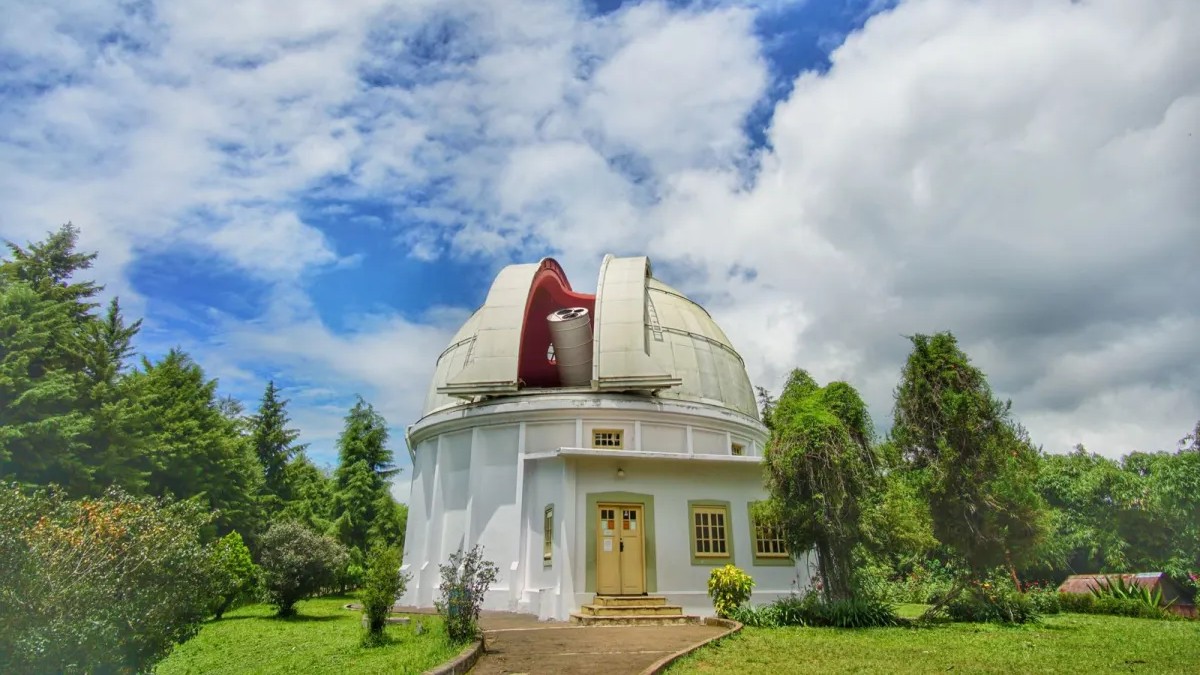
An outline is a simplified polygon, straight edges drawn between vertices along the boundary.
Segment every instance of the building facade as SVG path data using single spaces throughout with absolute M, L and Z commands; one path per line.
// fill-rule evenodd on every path
M 764 602 L 808 585 L 808 559 L 787 553 L 777 528 L 754 522 L 751 504 L 765 498 L 761 462 L 767 437 L 742 360 L 706 310 L 653 277 L 646 257 L 604 257 L 594 295 L 575 292 L 555 260 L 505 267 L 496 278 L 482 307 L 469 318 L 439 358 L 423 415 L 406 433 L 413 469 L 403 569 L 412 576 L 402 603 L 430 607 L 437 597 L 440 564 L 458 549 L 479 545 L 501 571 L 484 606 L 564 620 L 595 595 L 663 595 L 689 613 L 712 614 L 705 583 L 713 567 L 733 562 L 756 578 L 754 602 Z

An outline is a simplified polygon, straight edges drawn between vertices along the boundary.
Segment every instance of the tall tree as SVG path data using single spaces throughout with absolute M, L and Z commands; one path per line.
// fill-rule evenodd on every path
M 72 280 L 75 273 L 90 267 L 95 256 L 74 251 L 79 231 L 67 224 L 41 242 L 22 247 L 8 242 L 9 258 L 0 262 L 0 474 L 27 483 L 55 482 L 74 487 L 90 483 L 92 470 L 80 456 L 93 422 L 86 412 L 86 337 L 95 319 L 90 313 L 95 306 L 91 299 L 100 290 L 93 282 Z
M 872 445 L 872 428 L 865 404 L 853 387 L 843 382 L 834 382 L 822 388 L 804 370 L 793 370 L 772 414 L 774 430 L 765 454 L 766 481 L 771 497 L 763 515 L 769 515 L 781 522 L 790 551 L 803 551 L 816 547 L 824 594 L 827 600 L 847 599 L 854 594 L 855 549 L 864 537 L 862 518 L 865 505 L 878 483 L 878 458 Z
M 387 445 L 389 435 L 386 420 L 359 396 L 346 418 L 346 425 L 338 441 L 339 465 L 335 472 L 336 490 L 334 502 L 335 508 L 335 527 L 341 541 L 352 549 L 352 557 L 361 562 L 371 545 L 372 532 L 381 534 L 395 531 L 395 524 L 383 521 L 397 518 L 396 509 L 383 505 L 393 503 L 388 489 L 390 478 L 399 472 L 394 466 L 392 451 Z M 394 541 L 384 541 L 388 546 Z
M 1045 504 L 1036 490 L 1039 454 L 1023 429 L 1011 419 L 1010 404 L 995 399 L 983 373 L 971 363 L 951 333 L 912 336 L 913 347 L 896 390 L 892 440 L 907 459 L 927 474 L 925 485 L 935 537 L 958 554 L 973 577 L 979 580 L 993 568 L 1033 561 L 1046 529 Z
M 277 511 L 290 497 L 289 487 L 287 483 L 287 467 L 292 458 L 306 446 L 296 444 L 300 431 L 288 428 L 289 420 L 286 410 L 287 400 L 280 398 L 274 380 L 270 380 L 265 390 L 257 413 L 251 420 L 251 442 L 262 467 L 264 480 L 263 491 L 268 510 Z
M 115 484 L 138 494 L 145 488 L 147 472 L 141 457 L 144 449 L 136 428 L 137 422 L 132 410 L 132 402 L 123 377 L 127 363 L 133 351 L 132 342 L 143 322 L 139 319 L 128 325 L 123 317 L 118 298 L 112 298 L 103 317 L 89 323 L 84 342 L 84 372 L 86 389 L 82 405 L 93 422 L 84 439 L 85 448 L 81 453 L 86 464 L 93 468 L 87 492 L 96 492 L 105 486 Z
M 289 497 L 277 519 L 282 520 L 295 520 L 303 523 L 314 531 L 327 532 L 332 529 L 332 515 L 334 511 L 335 482 L 331 476 L 313 463 L 301 450 L 289 463 L 285 469 L 287 476 L 286 480 L 289 490 Z
M 130 375 L 138 419 L 147 444 L 146 460 L 149 466 L 149 490 L 155 495 L 170 494 L 182 498 L 200 496 L 219 512 L 216 522 L 221 533 L 235 528 L 249 539 L 262 525 L 257 496 L 262 482 L 262 470 L 247 439 L 239 433 L 233 421 L 223 415 L 216 394 L 217 381 L 206 379 L 200 366 L 179 349 L 173 349 L 157 364 L 144 359 L 142 369 Z

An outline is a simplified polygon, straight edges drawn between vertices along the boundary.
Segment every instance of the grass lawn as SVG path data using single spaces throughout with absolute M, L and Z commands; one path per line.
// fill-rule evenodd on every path
M 1033 672 L 1084 673 L 1103 672 L 1200 673 L 1200 621 L 1163 621 L 1077 614 L 1064 614 L 1045 617 L 1040 625 L 1009 627 L 986 624 L 940 624 L 933 627 L 853 630 L 820 628 L 745 629 L 740 633 L 681 660 L 669 671 L 674 675 L 689 673 L 749 674 L 758 673 L 906 673 L 955 672 L 1016 674 Z
M 444 636 L 439 616 L 421 615 L 406 625 L 390 625 L 385 629 L 392 642 L 386 646 L 368 649 L 358 646 L 363 632 L 360 612 L 342 609 L 353 597 L 343 596 L 308 600 L 297 603 L 298 615 L 287 619 L 274 618 L 272 609 L 265 605 L 252 605 L 229 612 L 221 619 L 207 622 L 195 638 L 177 647 L 156 669 L 161 675 L 227 673 L 419 673 L 454 657 L 464 645 L 450 645 Z M 417 636 L 413 630 L 418 619 L 425 627 L 426 633 Z

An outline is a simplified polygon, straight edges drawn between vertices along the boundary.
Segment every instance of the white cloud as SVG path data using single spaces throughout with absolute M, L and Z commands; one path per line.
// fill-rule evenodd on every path
M 333 390 L 368 389 L 395 424 L 416 416 L 432 364 L 454 326 L 383 316 L 341 334 L 319 320 L 293 284 L 308 270 L 342 260 L 330 240 L 296 213 L 297 200 L 337 176 L 339 197 L 389 201 L 413 225 L 395 235 L 419 260 L 467 254 L 525 260 L 529 248 L 554 250 L 581 288 L 589 285 L 602 252 L 648 252 L 673 283 L 706 303 L 741 350 L 755 382 L 776 387 L 793 364 L 858 385 L 884 422 L 910 333 L 952 329 L 1047 449 L 1064 450 L 1079 439 L 1106 453 L 1170 447 L 1200 416 L 1200 341 L 1194 341 L 1200 286 L 1189 251 L 1200 250 L 1200 134 L 1200 54 L 1188 41 L 1200 28 L 1200 5 L 1187 0 L 1070 2 L 915 0 L 872 18 L 833 52 L 830 71 L 802 73 L 770 117 L 767 149 L 751 150 L 742 125 L 766 94 L 769 75 L 754 21 L 783 3 L 704 3 L 688 10 L 653 2 L 590 18 L 579 4 L 535 0 L 337 5 L 309 0 L 280 13 L 272 3 L 244 3 L 219 13 L 196 3 L 173 3 L 146 17 L 99 3 L 24 6 L 0 31 L 0 44 L 22 57 L 10 79 L 50 88 L 1 106 L 0 235 L 25 239 L 69 218 L 84 226 L 84 245 L 103 250 L 101 278 L 123 294 L 121 269 L 141 251 L 194 241 L 279 287 L 276 308 L 259 322 L 222 324 L 221 347 L 231 369 L 264 360 Z M 312 425 L 330 426 L 313 403 Z M 99 40 L 113 32 L 135 47 Z

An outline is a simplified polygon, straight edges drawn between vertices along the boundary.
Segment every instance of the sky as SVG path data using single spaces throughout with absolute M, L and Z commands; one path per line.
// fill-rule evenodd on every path
M 1135 450 L 1171 450 L 1200 417 L 1200 55 L 1200 4 L 1192 0 L 911 0 L 625 2 L 553 0 L 248 0 L 218 5 L 198 0 L 6 0 L 0 45 L 0 237 L 26 243 L 69 221 L 80 227 L 82 248 L 101 253 L 93 273 L 144 327 L 136 346 L 151 359 L 180 346 L 251 409 L 271 377 L 282 387 L 313 459 L 329 466 L 345 412 L 360 393 L 390 420 L 404 498 L 409 467 L 402 430 L 417 419 L 436 358 L 503 265 L 555 256 L 580 290 L 592 290 L 602 255 L 649 255 L 659 276 L 706 306 L 743 355 L 752 383 L 777 391 L 792 367 L 856 386 L 884 431 L 910 334 L 950 330 L 1046 452 L 1067 452 L 1077 443 L 1111 457 Z

